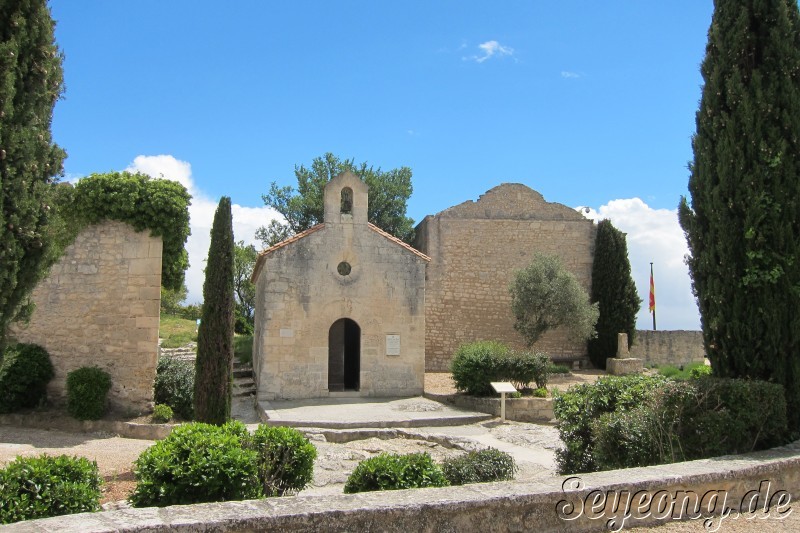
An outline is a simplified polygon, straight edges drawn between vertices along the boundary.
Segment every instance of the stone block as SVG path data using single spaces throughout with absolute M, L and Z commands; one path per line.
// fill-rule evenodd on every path
M 643 370 L 643 361 L 639 358 L 608 358 L 606 361 L 606 369 L 609 375 L 624 375 L 641 373 Z

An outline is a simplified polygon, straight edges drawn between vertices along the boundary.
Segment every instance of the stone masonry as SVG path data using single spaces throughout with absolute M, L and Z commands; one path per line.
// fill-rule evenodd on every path
M 669 330 L 637 330 L 634 342 L 631 348 L 631 356 L 643 359 L 646 364 L 669 365 L 678 366 L 690 363 L 703 362 L 705 357 L 705 350 L 701 331 Z
M 353 174 L 345 173 L 333 179 L 325 186 L 325 222 L 261 252 L 252 278 L 256 286 L 255 324 L 253 362 L 259 400 L 307 398 L 337 396 L 409 396 L 422 394 L 424 378 L 425 292 L 425 269 L 429 258 L 367 222 L 367 186 Z M 343 322 L 350 324 L 345 328 L 337 328 Z
M 152 408 L 153 388 L 157 360 L 160 299 L 162 242 L 160 237 L 151 237 L 148 231 L 138 232 L 125 223 L 109 221 L 85 228 L 31 295 L 36 307 L 29 324 L 15 325 L 11 335 L 21 342 L 40 344 L 50 353 L 56 376 L 48 384 L 48 398 L 58 404 L 66 400 L 66 377 L 69 372 L 83 366 L 98 366 L 110 373 L 112 382 L 109 398 L 111 407 L 134 414 Z
M 529 265 L 535 252 L 558 255 L 586 289 L 590 291 L 595 231 L 594 224 L 573 209 L 561 204 L 546 202 L 541 194 L 521 184 L 502 184 L 482 195 L 477 202 L 468 201 L 424 219 L 417 227 L 415 247 L 432 258 L 427 273 L 426 316 L 426 371 L 448 371 L 452 355 L 461 344 L 478 340 L 497 340 L 523 349 L 522 337 L 513 329 L 514 317 L 511 311 L 508 287 L 516 271 Z M 573 360 L 586 356 L 586 343 L 572 342 L 565 330 L 555 330 L 545 334 L 533 348 L 549 353 L 554 360 Z

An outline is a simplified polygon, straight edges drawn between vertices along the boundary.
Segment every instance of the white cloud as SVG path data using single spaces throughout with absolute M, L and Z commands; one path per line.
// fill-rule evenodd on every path
M 643 301 L 637 320 L 637 329 L 652 329 L 652 316 L 648 311 L 650 262 L 653 262 L 656 299 L 657 326 L 659 330 L 685 329 L 698 331 L 700 327 L 699 314 L 693 294 L 688 269 L 684 261 L 688 248 L 682 229 L 678 223 L 677 210 L 653 209 L 638 198 L 613 200 L 597 209 L 577 208 L 588 218 L 594 220 L 608 219 L 621 231 L 627 233 L 627 242 L 632 274 L 639 294 Z
M 466 56 L 461 59 L 466 60 L 472 60 L 481 63 L 493 57 L 513 56 L 514 52 L 513 48 L 501 45 L 498 41 L 492 40 L 478 45 L 481 51 L 481 55 Z
M 191 204 L 189 208 L 191 234 L 187 241 L 186 247 L 189 257 L 190 266 L 186 272 L 186 283 L 188 290 L 187 303 L 198 303 L 202 301 L 202 287 L 204 279 L 204 269 L 210 243 L 210 231 L 218 201 L 210 198 L 198 188 L 192 177 L 191 165 L 187 162 L 179 160 L 170 155 L 145 156 L 140 154 L 125 171 L 145 173 L 155 178 L 162 178 L 176 181 L 184 185 L 192 196 Z M 279 214 L 269 207 L 246 207 L 233 203 L 232 210 L 234 236 L 237 241 L 243 240 L 248 244 L 254 244 L 259 250 L 262 244 L 254 238 L 257 227 L 268 224 L 270 220 L 280 218 Z
M 561 71 L 561 77 L 568 79 L 576 79 L 581 78 L 581 75 L 575 72 L 569 71 Z

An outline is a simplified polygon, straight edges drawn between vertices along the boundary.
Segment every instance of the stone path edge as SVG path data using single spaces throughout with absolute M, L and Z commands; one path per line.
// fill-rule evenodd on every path
M 590 494 L 646 491 L 653 494 L 663 491 L 693 491 L 703 495 L 709 490 L 726 490 L 729 504 L 739 501 L 750 491 L 759 489 L 762 480 L 769 480 L 775 489 L 787 490 L 793 498 L 800 497 L 800 440 L 787 446 L 760 452 L 658 466 L 579 475 L 582 485 L 578 490 L 565 489 L 572 477 L 556 477 L 551 481 L 534 483 L 516 482 L 490 483 L 438 489 L 407 490 L 315 497 L 292 497 L 159 508 L 130 509 L 97 513 L 87 513 L 23 522 L 0 527 L 1 532 L 94 532 L 119 531 L 135 532 L 186 531 L 244 531 L 267 530 L 310 531 L 417 531 L 430 532 L 475 530 L 490 531 L 519 531 L 534 528 L 538 531 L 597 531 L 605 528 L 608 516 L 597 519 L 584 514 L 574 516 L 577 502 L 588 500 Z M 640 526 L 671 521 L 671 517 L 659 519 L 651 515 L 626 524 Z

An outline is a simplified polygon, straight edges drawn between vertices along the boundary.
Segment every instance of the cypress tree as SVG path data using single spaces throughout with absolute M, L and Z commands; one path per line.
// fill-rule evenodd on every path
M 592 275 L 592 292 L 591 301 L 598 303 L 600 315 L 596 325 L 597 337 L 590 340 L 588 346 L 589 357 L 595 367 L 605 369 L 607 357 L 616 357 L 618 341 L 618 333 L 628 333 L 628 348 L 634 342 L 636 315 L 641 304 L 631 272 L 625 234 L 620 231 L 608 220 L 601 220 L 597 228 Z
M 234 302 L 233 276 L 234 246 L 230 197 L 222 197 L 216 211 L 211 232 L 211 239 L 205 273 L 201 321 L 198 332 L 194 402 L 195 417 L 198 421 L 220 425 L 230 419 L 233 354 Z
M 30 311 L 27 297 L 44 274 L 49 244 L 46 232 L 48 217 L 47 194 L 54 177 L 62 173 L 64 151 L 52 142 L 50 127 L 53 108 L 63 90 L 62 56 L 54 40 L 54 24 L 45 0 L 7 0 L 0 3 L 0 116 L 0 349 L 4 343 L 8 324 Z
M 693 139 L 694 160 L 690 165 L 691 206 L 684 197 L 680 206 L 680 222 L 686 233 L 691 255 L 688 261 L 700 312 L 706 350 L 715 375 L 726 377 L 750 377 L 784 384 L 791 427 L 800 431 L 800 243 L 800 17 L 797 0 L 716 0 L 705 56 L 701 69 L 705 81 Z

